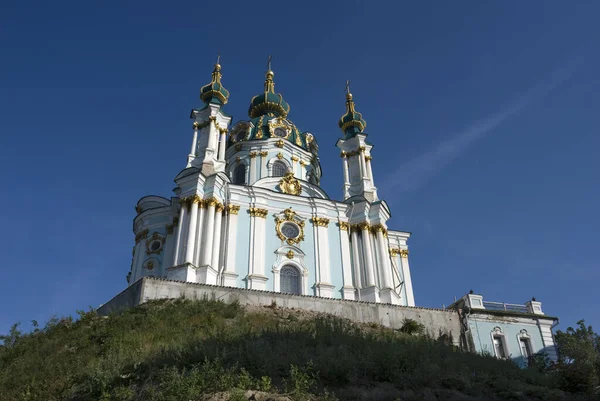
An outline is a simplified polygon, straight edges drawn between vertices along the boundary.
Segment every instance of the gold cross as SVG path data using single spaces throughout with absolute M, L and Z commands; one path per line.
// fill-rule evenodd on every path
M 349 94 L 350 92 L 349 88 L 350 84 L 350 82 L 348 79 L 346 82 L 345 90 L 346 94 Z

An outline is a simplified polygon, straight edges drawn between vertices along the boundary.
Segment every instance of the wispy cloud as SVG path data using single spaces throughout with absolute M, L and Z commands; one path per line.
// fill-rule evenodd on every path
M 433 148 L 421 155 L 400 165 L 397 169 L 386 176 L 380 186 L 388 191 L 397 195 L 417 190 L 429 180 L 437 175 L 448 165 L 465 153 L 476 141 L 485 137 L 490 134 L 499 126 L 512 117 L 520 113 L 536 100 L 540 99 L 571 77 L 579 64 L 583 61 L 583 57 L 573 56 L 565 63 L 554 69 L 537 83 L 515 99 L 511 104 L 504 109 L 474 122 L 463 131 L 440 143 Z

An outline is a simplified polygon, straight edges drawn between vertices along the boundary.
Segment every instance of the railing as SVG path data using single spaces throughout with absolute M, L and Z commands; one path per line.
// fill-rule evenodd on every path
M 530 312 L 527 306 L 518 304 L 514 304 L 499 302 L 483 301 L 483 305 L 485 309 L 494 310 L 509 311 L 523 313 L 530 313 Z

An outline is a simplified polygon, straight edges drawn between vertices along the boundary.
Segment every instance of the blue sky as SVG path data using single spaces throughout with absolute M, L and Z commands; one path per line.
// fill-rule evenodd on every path
M 105 302 L 125 287 L 133 243 L 132 222 L 136 200 L 149 193 L 170 197 L 175 175 L 184 167 L 191 139 L 189 110 L 200 105 L 199 88 L 208 83 L 216 55 L 220 52 L 224 85 L 232 93 L 226 109 L 236 121 L 246 119 L 250 99 L 262 89 L 267 55 L 272 53 L 276 87 L 291 105 L 290 117 L 301 130 L 313 132 L 319 142 L 324 188 L 333 198 L 341 198 L 342 166 L 335 143 L 341 134 L 336 123 L 344 111 L 344 83 L 349 78 L 357 107 L 367 121 L 376 185 L 392 211 L 391 228 L 412 232 L 410 261 L 416 301 L 421 306 L 439 307 L 473 289 L 489 300 L 522 303 L 535 296 L 548 314 L 560 316 L 562 330 L 583 318 L 600 330 L 598 306 L 600 195 L 600 111 L 599 2 L 532 1 L 528 2 L 473 1 L 453 2 L 186 2 L 3 2 L 0 6 L 0 177 L 3 189 L 0 204 L 2 254 L 0 288 L 0 332 L 6 332 L 12 322 L 46 321 L 54 314 L 63 315 Z

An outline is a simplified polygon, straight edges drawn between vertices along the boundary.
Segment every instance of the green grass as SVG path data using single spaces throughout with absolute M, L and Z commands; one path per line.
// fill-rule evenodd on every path
M 567 400 L 574 397 L 555 388 L 553 376 L 532 370 L 521 370 L 511 363 L 464 352 L 435 340 L 383 328 L 355 324 L 343 319 L 271 308 L 248 312 L 239 305 L 207 300 L 201 301 L 172 300 L 151 302 L 110 318 L 97 317 L 93 312 L 81 313 L 79 320 L 65 319 L 52 322 L 41 330 L 15 338 L 0 349 L 0 400 L 168 400 L 179 401 L 200 399 L 202 394 L 230 391 L 233 399 L 239 398 L 242 390 L 252 389 L 287 394 L 294 400 L 315 398 L 328 399 L 366 399 L 360 394 L 381 386 L 386 388 L 387 395 L 375 399 L 395 399 L 404 390 L 408 401 L 413 390 L 416 398 L 423 388 L 442 393 L 450 390 L 486 399 Z

